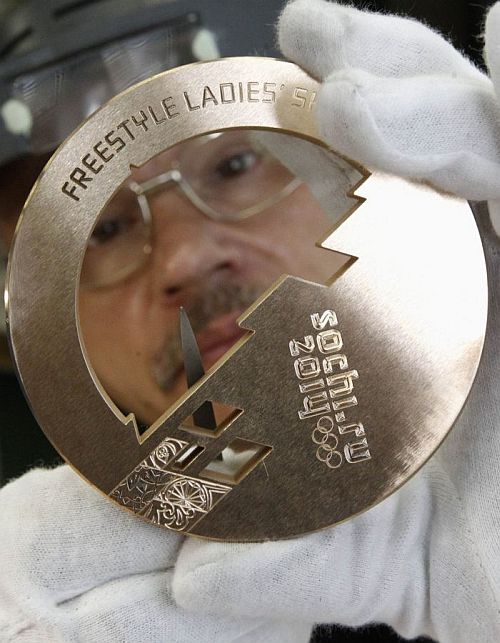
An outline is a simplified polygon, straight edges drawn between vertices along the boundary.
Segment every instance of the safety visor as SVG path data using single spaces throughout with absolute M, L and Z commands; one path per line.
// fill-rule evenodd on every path
M 20 152 L 25 153 L 39 154 L 55 149 L 82 121 L 113 96 L 138 82 L 167 69 L 198 60 L 214 59 L 219 56 L 215 35 L 199 24 L 196 14 L 190 14 L 183 20 L 120 39 L 94 49 L 86 50 L 56 63 L 13 77 L 0 91 L 4 94 L 1 112 L 3 126 L 9 134 L 22 141 Z

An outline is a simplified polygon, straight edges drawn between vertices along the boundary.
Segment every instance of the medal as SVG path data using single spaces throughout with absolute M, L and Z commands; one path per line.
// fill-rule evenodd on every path
M 235 58 L 185 66 L 157 75 L 117 96 L 87 120 L 56 152 L 37 182 L 24 209 L 9 262 L 7 316 L 13 354 L 27 398 L 42 429 L 71 466 L 110 500 L 152 523 L 187 534 L 219 540 L 254 541 L 292 537 L 340 523 L 383 500 L 413 475 L 438 448 L 463 406 L 475 376 L 484 340 L 487 311 L 487 281 L 480 238 L 468 203 L 425 186 L 370 172 L 329 149 L 316 129 L 314 113 L 319 84 L 294 64 L 271 59 Z M 188 311 L 179 310 L 179 334 L 188 388 L 144 431 L 136 414 L 118 406 L 104 388 L 87 354 L 79 312 L 78 287 L 86 269 L 84 258 L 96 222 L 119 188 L 137 168 L 174 146 L 208 134 L 239 129 L 267 130 L 299 138 L 360 178 L 349 194 L 353 206 L 313 241 L 310 249 L 344 258 L 322 282 L 288 273 L 277 277 L 238 318 L 240 333 L 234 344 L 206 370 L 200 352 Z M 198 196 L 174 167 L 162 180 L 177 183 L 195 203 Z M 152 186 L 133 180 L 139 201 Z M 203 203 L 199 207 L 217 221 L 216 209 Z M 282 244 L 287 244 L 287 226 L 283 226 Z

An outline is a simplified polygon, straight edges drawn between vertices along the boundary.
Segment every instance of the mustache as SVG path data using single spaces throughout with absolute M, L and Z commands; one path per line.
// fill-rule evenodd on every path
M 245 309 L 252 305 L 265 288 L 261 286 L 247 286 L 231 283 L 226 283 L 215 285 L 210 285 L 185 307 L 194 332 L 198 332 L 208 325 L 211 321 L 225 314 Z M 178 330 L 167 337 L 161 349 L 156 356 L 153 365 L 153 375 L 157 383 L 163 390 L 167 391 L 173 387 L 179 374 L 184 369 L 184 359 L 180 339 L 180 332 Z

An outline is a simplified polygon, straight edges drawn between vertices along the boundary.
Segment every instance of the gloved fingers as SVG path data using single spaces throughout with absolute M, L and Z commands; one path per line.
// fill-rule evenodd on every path
M 470 632 L 470 614 L 475 614 L 478 640 L 493 640 L 488 614 L 495 610 L 495 595 L 484 593 L 489 579 L 471 543 L 467 520 L 454 486 L 436 463 L 431 460 L 422 471 L 398 492 L 371 510 L 339 526 L 298 539 L 249 545 L 206 543 L 187 539 L 181 548 L 174 572 L 172 588 L 175 601 L 183 607 L 214 615 L 234 615 L 333 623 L 356 627 L 375 621 L 388 623 L 404 636 L 410 638 L 425 634 L 446 643 L 464 640 L 462 632 Z M 453 586 L 453 597 L 448 593 Z
M 181 548 L 174 573 L 173 585 L 174 599 L 182 606 L 212 614 L 230 613 L 243 616 L 258 615 L 264 618 L 290 618 L 321 623 L 335 622 L 355 627 L 377 619 L 392 624 L 404 612 L 413 613 L 412 619 L 422 621 L 427 592 L 423 546 L 433 506 L 425 483 L 412 481 L 404 499 L 397 494 L 361 516 L 329 530 L 291 540 L 253 544 L 231 544 L 203 543 L 188 539 Z
M 281 643 L 285 641 L 293 643 L 306 643 L 310 638 L 311 625 L 233 616 L 212 616 L 201 613 L 197 610 L 184 609 L 177 606 L 171 595 L 171 571 L 136 575 L 111 581 L 58 606 L 53 621 L 57 623 L 66 640 L 70 640 L 78 633 L 78 640 L 84 642 L 109 641 L 120 641 L 124 643 L 139 641 L 174 641 L 178 643 L 214 643 L 230 643 L 234 641 L 251 643 Z
M 177 535 L 148 524 L 120 509 L 86 484 L 67 465 L 53 470 L 34 470 L 2 489 L 0 493 L 0 539 L 2 546 L 0 553 L 0 566 L 3 578 L 9 579 L 4 591 L 11 592 L 13 597 L 21 595 L 33 602 L 60 602 L 116 578 L 167 568 L 173 566 L 181 540 Z
M 497 97 L 500 97 L 500 2 L 497 2 L 490 10 L 487 16 L 485 28 L 485 40 L 484 57 L 493 83 L 496 91 Z
M 279 20 L 278 29 L 279 46 L 286 57 L 304 67 L 314 76 L 321 79 L 343 69 L 358 68 L 380 77 L 402 78 L 427 74 L 440 74 L 480 80 L 482 74 L 441 36 L 413 19 L 385 15 L 363 11 L 322 0 L 296 0 L 286 6 Z
M 351 70 L 334 73 L 325 80 L 319 95 L 317 105 L 317 118 L 321 135 L 334 149 L 372 169 L 376 169 L 412 179 L 425 181 L 441 189 L 469 199 L 482 200 L 500 198 L 500 133 L 498 127 L 500 111 L 491 83 L 485 79 L 482 83 L 442 76 L 394 79 L 380 78 L 361 70 Z
M 196 609 L 181 609 L 175 604 L 171 590 L 172 568 L 181 539 L 174 534 L 145 523 L 115 507 L 90 488 L 67 466 L 50 471 L 33 471 L 7 486 L 0 493 L 1 528 L 0 637 L 6 636 L 28 642 L 44 640 L 58 641 L 77 640 L 83 643 L 98 641 L 172 640 L 180 643 L 193 641 L 229 643 L 233 641 L 244 642 L 280 643 L 286 641 L 305 643 L 309 640 L 312 620 L 300 624 L 252 617 L 203 615 Z

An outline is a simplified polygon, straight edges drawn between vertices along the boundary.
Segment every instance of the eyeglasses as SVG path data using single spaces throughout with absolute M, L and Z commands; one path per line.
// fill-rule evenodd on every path
M 180 145 L 168 154 L 175 159 L 164 170 L 161 166 L 161 155 L 150 162 L 152 170 L 163 170 L 142 182 L 130 181 L 117 191 L 99 217 L 89 240 L 82 268 L 80 285 L 88 290 L 118 283 L 142 268 L 153 250 L 151 196 L 163 190 L 178 188 L 186 199 L 208 218 L 216 221 L 237 222 L 263 212 L 292 193 L 302 182 L 246 131 L 233 131 L 205 135 Z M 162 212 L 161 216 L 168 218 L 168 212 Z

